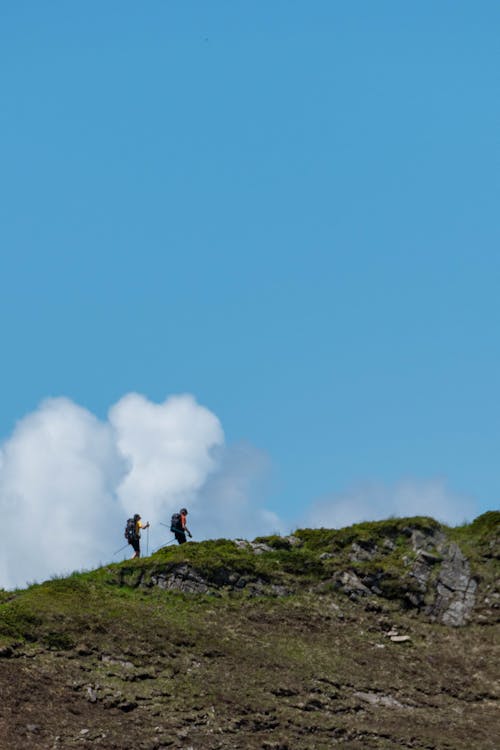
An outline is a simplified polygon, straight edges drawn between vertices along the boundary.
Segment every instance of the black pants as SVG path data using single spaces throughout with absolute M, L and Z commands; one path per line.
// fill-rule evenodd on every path
M 174 531 L 175 537 L 179 544 L 181 544 L 186 543 L 187 539 L 186 540 L 186 535 L 184 531 Z
M 135 553 L 136 552 L 140 557 L 140 542 L 138 538 L 137 539 L 133 539 L 129 541 L 129 543 L 133 548 Z

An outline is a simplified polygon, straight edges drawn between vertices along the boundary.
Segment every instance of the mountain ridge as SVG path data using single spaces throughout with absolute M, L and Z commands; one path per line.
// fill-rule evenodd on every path
M 0 592 L 0 733 L 1 747 L 36 748 L 88 747 L 157 750 L 162 748 L 278 750 L 322 750 L 336 745 L 347 748 L 426 748 L 436 750 L 496 749 L 499 726 L 500 685 L 498 679 L 500 588 L 500 512 L 492 511 L 461 527 L 449 528 L 425 516 L 359 524 L 343 529 L 301 529 L 287 537 L 273 536 L 247 540 L 214 540 L 161 549 L 152 556 L 55 579 L 16 592 Z

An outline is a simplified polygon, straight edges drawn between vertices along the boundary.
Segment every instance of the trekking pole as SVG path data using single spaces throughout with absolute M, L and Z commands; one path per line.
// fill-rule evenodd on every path
M 165 547 L 170 545 L 174 542 L 176 541 L 175 537 L 169 541 L 163 544 L 162 544 L 154 550 L 153 549 L 153 554 L 157 552 L 159 550 Z
M 149 526 L 148 524 L 147 533 L 147 556 L 149 556 Z
M 128 542 L 118 550 L 117 551 L 113 553 L 113 557 L 114 556 L 116 555 L 128 546 Z

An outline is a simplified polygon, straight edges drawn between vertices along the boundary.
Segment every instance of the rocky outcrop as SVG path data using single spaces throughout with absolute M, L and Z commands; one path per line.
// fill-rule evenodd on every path
M 437 592 L 435 601 L 430 609 L 431 616 L 444 624 L 454 626 L 462 626 L 469 621 L 476 599 L 477 581 L 471 576 L 470 564 L 456 544 L 450 544 L 444 553 L 444 559 L 439 571 L 436 588 Z
M 351 561 L 358 562 L 369 561 L 373 559 L 377 552 L 377 546 L 372 542 L 353 542 L 351 546 L 351 551 L 349 557 Z
M 217 557 L 200 559 L 166 560 L 145 568 L 126 566 L 120 569 L 120 584 L 135 587 L 156 587 L 168 591 L 217 596 L 227 593 L 233 594 L 284 596 L 306 590 L 322 593 L 338 589 L 352 599 L 377 612 L 388 606 L 416 610 L 431 620 L 453 627 L 460 627 L 473 620 L 486 624 L 496 620 L 500 593 L 491 575 L 478 590 L 478 578 L 466 556 L 447 529 L 431 519 L 422 518 L 369 525 L 359 531 L 318 530 L 318 536 L 314 538 L 314 531 L 285 537 L 262 537 L 252 541 L 237 539 Z M 491 558 L 493 549 L 485 543 L 482 547 Z
M 412 554 L 404 554 L 401 559 L 406 570 L 400 575 L 399 580 L 390 580 L 390 594 L 386 585 L 389 577 L 382 564 L 378 568 L 377 561 L 382 562 L 385 556 L 394 552 L 395 544 L 389 537 L 377 545 L 370 541 L 352 542 L 348 558 L 354 565 L 354 569 L 337 572 L 334 576 L 334 585 L 342 590 L 352 599 L 370 596 L 388 596 L 392 599 L 399 599 L 408 607 L 414 607 L 423 612 L 433 620 L 449 626 L 459 627 L 469 622 L 476 602 L 477 581 L 472 574 L 469 562 L 456 543 L 450 542 L 439 527 L 424 530 L 407 526 L 403 531 L 409 539 Z M 363 571 L 363 563 L 374 563 L 370 570 Z M 356 563 L 362 563 L 356 569 Z
M 179 591 L 186 593 L 208 593 L 210 589 L 208 584 L 199 573 L 196 572 L 191 566 L 185 565 L 180 565 L 172 570 L 151 575 L 150 584 L 164 590 Z
M 470 620 L 476 601 L 477 582 L 471 572 L 470 564 L 456 543 L 451 543 L 438 527 L 424 533 L 421 529 L 406 528 L 405 533 L 409 539 L 412 556 L 404 554 L 402 572 L 399 577 L 391 576 L 377 561 L 394 554 L 395 544 L 389 537 L 377 545 L 372 542 L 352 542 L 348 556 L 354 568 L 336 571 L 330 580 L 334 587 L 341 590 L 352 600 L 377 597 L 400 601 L 405 608 L 415 608 L 427 615 L 431 620 L 455 627 L 463 626 Z M 244 592 L 251 596 L 263 595 L 284 596 L 297 589 L 298 581 L 291 589 L 280 582 L 222 567 L 203 573 L 187 562 L 157 570 L 138 585 L 155 586 L 168 591 L 178 591 L 189 594 L 203 594 L 220 595 L 221 591 Z M 269 544 L 236 539 L 235 545 L 258 556 L 275 550 Z M 321 560 L 330 564 L 336 559 L 334 553 L 322 553 Z M 294 547 L 295 537 L 290 537 L 282 540 Z M 371 563 L 368 569 L 363 569 L 363 564 Z
M 276 541 L 279 543 L 272 546 L 262 541 L 258 540 L 250 541 L 243 539 L 238 539 L 234 540 L 234 544 L 240 549 L 251 551 L 254 554 L 259 555 L 265 552 L 271 552 L 276 549 L 291 549 L 295 547 L 300 547 L 303 543 L 301 539 L 293 535 L 282 537 L 278 537 Z
M 286 587 L 276 582 L 268 581 L 258 577 L 241 575 L 237 571 L 221 568 L 204 576 L 192 566 L 186 564 L 183 564 L 152 574 L 147 581 L 143 581 L 142 585 L 150 586 L 156 586 L 163 590 L 176 591 L 191 594 L 217 594 L 223 589 L 236 592 L 245 590 L 247 595 L 254 596 L 258 595 L 285 596 L 291 593 Z
M 449 543 L 441 530 L 425 536 L 421 531 L 412 533 L 412 544 L 417 556 L 411 570 L 411 574 L 420 588 L 422 596 L 416 603 L 420 607 L 432 591 L 434 599 L 426 608 L 427 614 L 434 620 L 453 626 L 464 626 L 469 620 L 476 601 L 477 582 L 472 576 L 470 564 L 456 543 Z

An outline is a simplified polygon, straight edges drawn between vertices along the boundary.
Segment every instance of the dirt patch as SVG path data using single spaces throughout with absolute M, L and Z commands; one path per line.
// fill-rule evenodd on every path
M 76 648 L 57 652 L 34 646 L 12 648 L 10 657 L 0 658 L 0 747 L 10 748 L 54 748 L 93 747 L 114 749 L 217 748 L 319 750 L 338 744 L 347 748 L 433 748 L 437 750 L 495 750 L 499 727 L 500 690 L 493 667 L 498 657 L 498 643 L 494 629 L 472 628 L 457 631 L 403 617 L 390 623 L 378 614 L 344 602 L 344 620 L 327 598 L 301 598 L 284 601 L 273 599 L 249 600 L 237 607 L 234 601 L 220 602 L 215 610 L 205 605 L 202 628 L 179 627 L 173 637 L 171 621 L 168 642 L 147 630 L 149 645 L 138 642 L 137 622 L 116 622 L 114 648 L 100 651 L 100 636 L 90 630 Z M 390 628 L 411 633 L 411 642 L 393 643 L 386 635 Z M 178 598 L 177 606 L 186 608 L 186 624 L 201 609 Z M 169 594 L 169 606 L 161 611 L 164 618 L 177 600 Z

